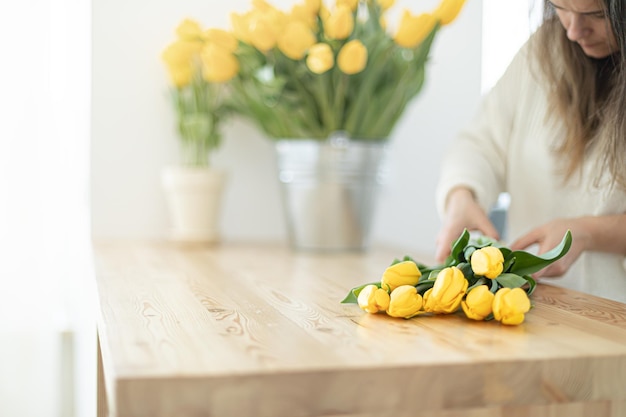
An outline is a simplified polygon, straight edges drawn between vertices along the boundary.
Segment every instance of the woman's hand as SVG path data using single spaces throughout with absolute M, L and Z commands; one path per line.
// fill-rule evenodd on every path
M 472 192 L 466 188 L 456 188 L 449 194 L 446 206 L 446 212 L 442 227 L 437 237 L 435 258 L 437 262 L 443 262 L 450 253 L 451 249 L 451 244 L 460 236 L 464 229 L 472 231 L 478 231 L 482 234 L 497 240 L 499 236 L 495 226 L 493 225 L 484 211 L 476 201 Z
M 534 244 L 539 246 L 538 253 L 542 254 L 559 244 L 567 230 L 571 230 L 572 238 L 572 246 L 565 256 L 534 275 L 536 277 L 556 277 L 565 274 L 580 255 L 585 251 L 594 251 L 626 255 L 626 214 L 618 215 L 591 216 L 576 218 L 556 219 L 534 229 L 511 244 L 511 250 L 522 250 Z
M 538 245 L 538 254 L 543 254 L 559 244 L 568 229 L 572 232 L 572 244 L 567 254 L 560 259 L 533 275 L 535 278 L 546 277 L 558 277 L 564 275 L 575 261 L 587 247 L 590 239 L 589 233 L 581 223 L 579 219 L 557 219 L 534 229 L 525 235 L 519 238 L 510 245 L 511 250 L 524 250 L 533 245 Z

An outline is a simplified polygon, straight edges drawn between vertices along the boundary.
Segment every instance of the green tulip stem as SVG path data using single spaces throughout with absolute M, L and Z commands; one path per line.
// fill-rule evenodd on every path
M 337 124 L 336 114 L 333 113 L 331 99 L 328 86 L 326 80 L 325 74 L 315 76 L 315 85 L 312 91 L 316 98 L 319 105 L 319 110 L 324 127 L 325 125 L 324 134 L 326 137 L 333 131 L 337 130 Z
M 369 137 L 369 130 L 366 124 L 368 120 L 362 117 L 368 106 L 377 106 L 374 97 L 375 87 L 385 69 L 385 65 L 390 58 L 392 51 L 388 46 L 383 50 L 379 52 L 374 48 L 368 61 L 378 63 L 378 65 L 374 65 L 367 67 L 360 88 L 353 99 L 354 105 L 349 109 L 345 125 L 345 130 L 355 137 Z M 366 132 L 361 135 L 360 132 Z
M 332 111 L 336 118 L 339 122 L 336 124 L 336 129 L 341 129 L 344 123 L 344 113 L 346 98 L 346 93 L 350 80 L 348 76 L 339 71 L 337 71 L 332 74 L 332 81 L 334 81 L 334 87 L 335 92 L 334 97 L 332 104 L 333 111 Z

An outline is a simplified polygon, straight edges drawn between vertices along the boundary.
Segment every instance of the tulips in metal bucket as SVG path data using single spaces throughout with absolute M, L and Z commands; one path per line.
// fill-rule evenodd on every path
M 453 314 L 461 310 L 469 320 L 495 320 L 507 325 L 517 325 L 522 323 L 531 307 L 530 297 L 537 285 L 531 275 L 564 256 L 570 248 L 572 240 L 571 234 L 568 230 L 559 245 L 542 255 L 535 255 L 525 251 L 514 251 L 487 237 L 472 238 L 466 229 L 452 245 L 451 254 L 442 265 L 431 267 L 418 262 L 407 256 L 400 260 L 396 259 L 383 273 L 380 281 L 366 284 L 353 288 L 341 303 L 357 303 L 360 308 L 369 313 L 385 313 L 392 317 L 408 318 L 437 314 Z

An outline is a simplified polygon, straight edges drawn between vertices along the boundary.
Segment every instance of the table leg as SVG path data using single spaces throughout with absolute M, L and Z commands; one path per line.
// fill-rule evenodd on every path
M 98 336 L 97 345 L 97 408 L 97 417 L 107 417 L 108 415 L 107 403 L 105 383 L 103 367 L 101 350 L 99 337 Z

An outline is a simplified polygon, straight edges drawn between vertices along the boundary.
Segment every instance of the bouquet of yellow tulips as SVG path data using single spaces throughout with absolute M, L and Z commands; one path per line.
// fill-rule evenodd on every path
M 219 147 L 221 136 L 220 125 L 232 110 L 227 103 L 228 82 L 238 73 L 239 62 L 235 55 L 238 43 L 235 37 L 229 32 L 218 29 L 203 29 L 198 22 L 191 19 L 184 19 L 176 29 L 176 40 L 166 47 L 162 54 L 162 58 L 165 64 L 172 83 L 171 93 L 177 118 L 177 129 L 181 140 L 184 163 L 193 166 L 208 166 L 210 153 Z
M 185 162 L 190 165 L 208 166 L 210 153 L 219 146 L 221 137 L 220 125 L 229 114 L 237 113 L 252 120 L 271 138 L 301 138 L 325 140 L 337 131 L 355 139 L 387 139 L 409 102 L 421 91 L 425 78 L 425 65 L 438 29 L 454 21 L 466 0 L 443 0 L 433 11 L 415 14 L 405 9 L 397 26 L 393 31 L 387 28 L 386 15 L 396 0 L 335 0 L 330 8 L 321 0 L 303 0 L 287 12 L 278 9 L 264 0 L 252 0 L 252 9 L 245 14 L 232 13 L 232 31 L 217 29 L 203 29 L 196 20 L 186 19 L 176 28 L 176 39 L 163 50 L 162 57 L 172 81 L 172 95 Z
M 233 88 L 232 100 L 236 111 L 252 120 L 271 138 L 302 138 L 323 140 L 340 131 L 353 139 L 387 139 L 408 103 L 421 91 L 425 78 L 425 66 L 435 35 L 441 27 L 452 22 L 461 10 L 465 0 L 443 0 L 433 11 L 415 14 L 405 9 L 396 29 L 388 29 L 386 15 L 395 0 L 334 0 L 332 7 L 327 7 L 322 0 L 305 0 L 286 12 L 277 9 L 264 0 L 252 0 L 253 9 L 246 13 L 232 15 L 233 32 L 240 42 L 236 53 L 240 66 L 239 72 L 230 83 Z
M 425 314 L 453 314 L 461 308 L 467 318 L 474 320 L 495 320 L 508 325 L 521 324 L 531 307 L 530 296 L 537 285 L 531 275 L 556 261 L 566 254 L 571 246 L 571 234 L 568 230 L 559 245 L 542 255 L 534 255 L 525 251 L 514 251 L 485 236 L 472 240 L 466 229 L 452 245 L 451 254 L 442 265 L 430 267 L 420 263 L 407 256 L 400 260 L 395 260 L 384 272 L 380 281 L 363 285 L 352 289 L 342 303 L 356 303 L 369 314 L 383 312 L 392 317 L 410 318 Z

